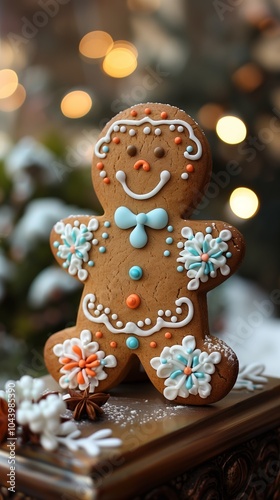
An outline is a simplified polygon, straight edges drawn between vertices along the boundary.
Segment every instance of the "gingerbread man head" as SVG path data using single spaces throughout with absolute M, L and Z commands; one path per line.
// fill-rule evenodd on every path
M 68 328 L 51 336 L 45 347 L 46 366 L 63 388 L 76 388 L 81 390 L 89 386 L 91 391 L 108 389 L 119 382 L 128 372 L 135 359 L 139 359 L 154 385 L 167 399 L 185 404 L 208 404 L 224 397 L 234 384 L 238 370 L 238 363 L 234 352 L 220 340 L 209 335 L 206 294 L 234 272 L 241 261 L 244 249 L 243 236 L 234 228 L 220 221 L 194 221 L 186 220 L 200 199 L 211 174 L 211 157 L 207 140 L 198 125 L 183 111 L 168 105 L 148 103 L 135 106 L 120 113 L 109 122 L 101 133 L 95 147 L 92 170 L 94 188 L 104 208 L 104 213 L 101 217 L 72 216 L 56 224 L 51 235 L 51 244 L 55 257 L 65 270 L 85 284 L 75 327 Z

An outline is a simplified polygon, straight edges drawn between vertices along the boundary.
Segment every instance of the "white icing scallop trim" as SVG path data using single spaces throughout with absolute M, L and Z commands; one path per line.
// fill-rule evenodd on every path
M 82 307 L 85 317 L 91 322 L 99 324 L 104 324 L 110 332 L 116 334 L 120 333 L 133 334 L 143 337 L 149 336 L 159 331 L 163 328 L 180 328 L 187 325 L 192 320 L 194 312 L 193 303 L 189 298 L 185 297 L 180 298 L 175 301 L 175 305 L 178 307 L 186 303 L 188 307 L 188 314 L 183 320 L 174 322 L 175 321 L 166 321 L 159 315 L 160 311 L 158 312 L 158 316 L 155 324 L 149 330 L 144 330 L 135 323 L 131 321 L 128 322 L 124 325 L 119 321 L 120 326 L 117 328 L 112 325 L 107 314 L 103 313 L 95 317 L 91 314 L 90 310 L 96 310 L 95 306 L 96 298 L 94 294 L 90 293 L 84 297 Z
M 197 148 L 197 152 L 192 155 L 185 151 L 184 152 L 185 157 L 191 160 L 196 160 L 200 158 L 202 154 L 202 146 L 200 141 L 195 135 L 194 131 L 191 125 L 185 121 L 179 119 L 167 120 L 154 120 L 149 117 L 143 117 L 142 119 L 138 120 L 127 119 L 117 120 L 111 124 L 105 136 L 101 137 L 97 142 L 95 146 L 95 155 L 100 158 L 106 158 L 106 152 L 100 152 L 101 147 L 104 143 L 106 144 L 110 143 L 111 139 L 111 135 L 116 129 L 116 127 L 121 125 L 128 126 L 139 126 L 143 124 L 149 123 L 154 126 L 163 125 L 170 125 L 183 126 L 189 133 L 189 138 L 196 144 Z

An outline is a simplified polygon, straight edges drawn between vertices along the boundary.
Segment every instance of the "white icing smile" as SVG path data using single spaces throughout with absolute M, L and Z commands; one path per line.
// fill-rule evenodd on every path
M 131 191 L 126 182 L 126 175 L 124 171 L 120 170 L 116 172 L 116 178 L 121 184 L 126 194 L 132 198 L 138 200 L 145 200 L 151 198 L 157 194 L 169 180 L 171 176 L 170 172 L 166 170 L 162 171 L 160 174 L 160 180 L 153 190 L 152 188 L 150 192 L 143 194 L 138 194 Z

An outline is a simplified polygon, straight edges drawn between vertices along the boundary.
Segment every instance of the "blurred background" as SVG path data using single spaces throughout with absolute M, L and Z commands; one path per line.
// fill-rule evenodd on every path
M 206 133 L 213 152 L 213 176 L 204 198 L 194 214 L 195 218 L 225 220 L 239 228 L 247 241 L 246 257 L 237 275 L 209 295 L 211 332 L 223 337 L 235 349 L 242 363 L 265 362 L 267 373 L 279 377 L 280 337 L 279 307 L 280 303 L 280 195 L 280 0 L 195 0 L 42 0 L 0 0 L 0 372 L 3 379 L 28 373 L 35 377 L 45 373 L 42 351 L 47 337 L 52 333 L 74 323 L 81 294 L 80 284 L 56 266 L 49 248 L 49 232 L 56 221 L 72 213 L 98 213 L 102 211 L 91 184 L 90 175 L 91 156 L 97 135 L 108 120 L 118 112 L 138 102 L 153 101 L 169 103 L 184 109 L 197 120 Z

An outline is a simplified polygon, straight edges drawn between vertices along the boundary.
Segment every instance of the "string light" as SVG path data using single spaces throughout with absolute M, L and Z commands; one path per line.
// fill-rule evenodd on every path
M 245 139 L 247 132 L 246 127 L 244 123 L 239 117 L 233 116 L 228 115 L 223 117 L 218 120 L 216 127 L 216 132 L 220 139 L 225 142 L 229 144 L 236 144 L 240 143 Z
M 229 203 L 231 209 L 234 214 L 243 219 L 248 219 L 252 217 L 257 213 L 259 206 L 259 201 L 257 196 L 255 192 L 249 188 L 243 187 L 239 187 L 233 191 L 230 197 Z
M 86 34 L 81 40 L 79 46 L 79 50 L 82 55 L 88 58 L 95 59 L 104 57 L 113 46 L 113 40 L 111 36 L 106 32 L 96 30 L 98 31 L 93 31 Z
M 124 41 L 116 41 L 113 47 L 105 57 L 103 63 L 103 69 L 105 73 L 112 77 L 117 78 L 122 78 L 128 76 L 136 70 L 137 66 L 137 57 L 138 55 L 137 50 L 134 45 L 128 42 Z
M 18 84 L 16 89 L 13 93 L 13 94 L 8 97 L 4 99 L 0 99 L 0 111 L 8 112 L 12 112 L 20 108 L 24 102 L 26 98 L 26 91 L 22 84 Z
M 0 71 L 0 99 L 3 99 L 8 97 L 12 95 L 15 91 L 17 87 L 18 83 L 18 77 L 15 71 L 14 71 L 10 69 L 3 69 L 1 70 Z
M 65 95 L 61 102 L 61 110 L 64 116 L 74 119 L 80 118 L 86 115 L 90 110 L 92 106 L 92 100 L 90 96 L 87 92 L 80 90 L 72 91 Z

